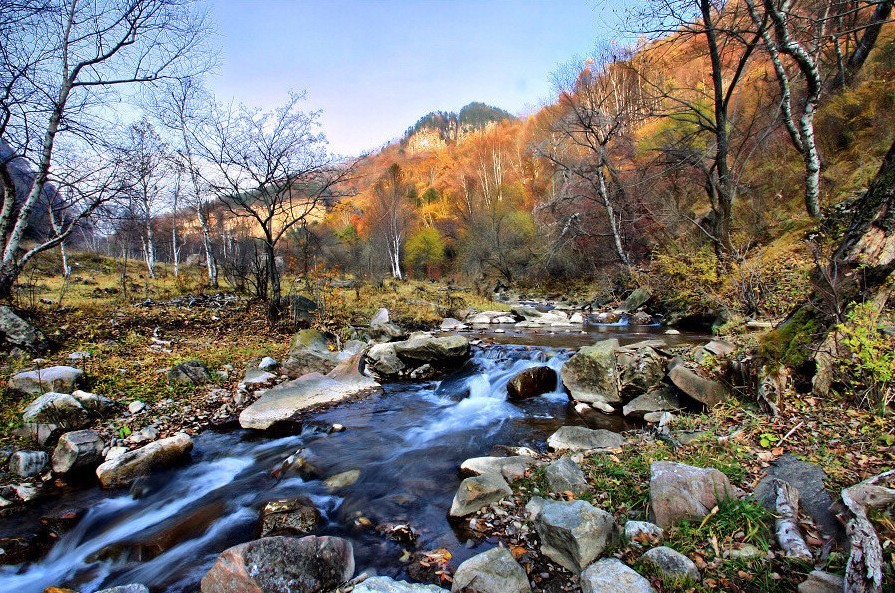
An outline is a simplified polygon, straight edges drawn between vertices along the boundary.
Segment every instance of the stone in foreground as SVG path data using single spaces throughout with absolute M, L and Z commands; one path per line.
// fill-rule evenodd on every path
M 180 433 L 174 436 L 156 441 L 142 447 L 113 458 L 106 461 L 95 470 L 103 488 L 118 488 L 128 486 L 138 477 L 148 474 L 155 469 L 171 464 L 188 454 L 191 450 L 193 445 L 192 441 L 186 433 Z
M 356 356 L 341 363 L 327 375 L 311 373 L 273 388 L 264 392 L 259 399 L 240 413 L 239 422 L 242 427 L 262 430 L 267 429 L 276 424 L 295 421 L 304 412 L 316 406 L 340 402 L 365 392 L 379 389 L 379 384 L 372 379 L 363 375 L 358 368 L 360 356 Z
M 542 543 L 541 551 L 548 557 L 573 573 L 578 574 L 607 548 L 617 542 L 618 532 L 613 516 L 583 500 L 569 501 L 559 501 L 545 500 L 539 509 L 535 510 L 534 524 Z
M 490 504 L 512 494 L 511 489 L 501 475 L 493 473 L 489 473 L 463 480 L 460 485 L 451 505 L 450 512 L 451 517 L 463 517 L 469 515 Z
M 604 429 L 590 429 L 579 426 L 563 426 L 549 437 L 547 443 L 549 447 L 555 450 L 585 451 L 590 450 L 620 448 L 623 442 L 623 438 L 620 434 Z
M 235 546 L 224 551 L 201 581 L 201 593 L 285 593 L 293 591 L 304 593 L 320 593 L 333 590 L 352 577 L 355 568 L 352 543 L 340 538 L 308 536 L 303 538 L 283 537 L 264 538 Z
M 83 371 L 74 367 L 64 366 L 54 366 L 36 370 L 22 372 L 13 376 L 8 383 L 10 389 L 24 394 L 39 395 L 49 392 L 65 393 L 70 394 L 78 387 L 83 377 Z
M 530 593 L 531 589 L 526 573 L 506 548 L 497 547 L 468 559 L 459 566 L 453 577 L 452 591 L 468 593 Z
M 655 567 L 658 572 L 666 579 L 676 582 L 689 580 L 695 582 L 700 580 L 701 576 L 694 562 L 686 556 L 667 546 L 661 546 L 650 549 L 644 554 L 642 559 Z
M 583 472 L 577 464 L 568 457 L 564 456 L 548 464 L 544 473 L 547 482 L 552 492 L 558 493 L 571 492 L 577 495 L 581 494 L 589 489 L 589 485 Z
M 713 508 L 726 498 L 736 497 L 736 491 L 731 485 L 726 475 L 714 468 L 701 468 L 673 462 L 661 461 L 650 464 L 650 492 L 651 510 L 656 522 L 660 527 L 667 528 L 682 520 L 698 521 L 706 517 Z
M 405 581 L 397 581 L 389 577 L 381 576 L 377 576 L 366 579 L 353 589 L 353 593 L 446 593 L 447 590 L 435 585 L 414 583 L 409 583 Z
M 648 580 L 615 558 L 608 558 L 597 561 L 587 568 L 581 575 L 581 587 L 582 593 L 656 593 L 654 588 L 650 584 Z
M 102 439 L 94 430 L 82 430 L 66 433 L 60 438 L 52 457 L 53 472 L 64 474 L 76 470 L 91 469 L 103 461 L 102 453 L 105 445 Z

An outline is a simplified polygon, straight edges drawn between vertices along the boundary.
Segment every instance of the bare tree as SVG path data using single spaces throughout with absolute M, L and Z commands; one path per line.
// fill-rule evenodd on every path
M 352 167 L 338 166 L 333 156 L 328 153 L 326 139 L 318 130 L 318 113 L 301 111 L 300 104 L 305 95 L 293 94 L 284 105 L 271 111 L 264 111 L 245 107 L 231 108 L 218 107 L 208 123 L 201 146 L 201 156 L 211 170 L 205 174 L 207 182 L 223 206 L 237 218 L 252 220 L 263 250 L 267 289 L 265 293 L 271 318 L 278 319 L 281 303 L 281 274 L 277 260 L 278 243 L 291 231 L 306 224 L 324 208 L 326 201 L 347 178 Z
M 54 154 L 61 143 L 71 144 L 98 157 L 104 156 L 103 141 L 111 110 L 102 108 L 122 99 L 122 89 L 182 75 L 187 67 L 193 68 L 207 31 L 202 14 L 195 11 L 191 0 L 113 0 L 90 2 L 66 1 L 25 4 L 12 26 L 0 28 L 0 46 L 5 47 L 0 64 L 0 86 L 7 88 L 0 111 L 8 121 L 0 132 L 17 156 L 27 160 L 34 169 L 23 198 L 9 203 L 13 193 L 6 189 L 0 216 L 0 297 L 9 297 L 15 280 L 31 257 L 62 242 L 83 218 L 91 215 L 102 203 L 95 200 L 109 198 L 108 192 L 83 190 L 72 194 L 86 200 L 68 209 L 70 216 L 53 232 L 28 249 L 22 250 L 32 219 L 57 169 Z
M 373 195 L 376 209 L 375 216 L 384 235 L 389 262 L 390 271 L 393 278 L 400 280 L 404 277 L 401 265 L 403 244 L 407 227 L 407 203 L 409 186 L 399 165 L 395 163 L 390 166 L 376 182 L 373 187 Z

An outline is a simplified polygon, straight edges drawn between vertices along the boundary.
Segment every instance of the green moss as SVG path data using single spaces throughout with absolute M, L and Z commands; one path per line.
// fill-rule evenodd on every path
M 816 340 L 820 329 L 818 321 L 812 312 L 806 307 L 802 307 L 794 313 L 792 317 L 786 321 L 777 329 L 769 332 L 763 337 L 760 343 L 760 351 L 763 357 L 775 362 L 783 364 L 791 368 L 797 367 L 807 361 L 810 357 L 812 352 L 811 347 Z

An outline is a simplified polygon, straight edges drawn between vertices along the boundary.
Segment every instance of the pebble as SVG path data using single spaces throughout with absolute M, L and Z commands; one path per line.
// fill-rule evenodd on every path
M 128 409 L 131 414 L 136 414 L 142 411 L 146 408 L 146 404 L 139 400 L 135 400 L 128 405 Z

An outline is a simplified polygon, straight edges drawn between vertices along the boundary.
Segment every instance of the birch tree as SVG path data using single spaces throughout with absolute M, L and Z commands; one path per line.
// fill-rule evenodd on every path
M 75 193 L 82 201 L 67 208 L 70 214 L 55 231 L 25 248 L 32 217 L 58 173 L 57 149 L 63 144 L 76 145 L 81 153 L 90 153 L 98 162 L 109 155 L 104 142 L 115 104 L 126 98 L 125 91 L 165 79 L 179 77 L 203 62 L 200 52 L 208 32 L 202 12 L 196 10 L 192 0 L 48 0 L 38 3 L 21 2 L 10 26 L 0 25 L 0 60 L 0 88 L 8 89 L 0 94 L 0 113 L 6 122 L 0 133 L 17 155 L 29 162 L 34 172 L 20 201 L 4 180 L 4 203 L 0 211 L 0 298 L 9 298 L 15 282 L 26 263 L 37 254 L 61 243 L 76 227 L 79 221 L 91 215 L 109 196 L 108 192 L 84 190 Z

